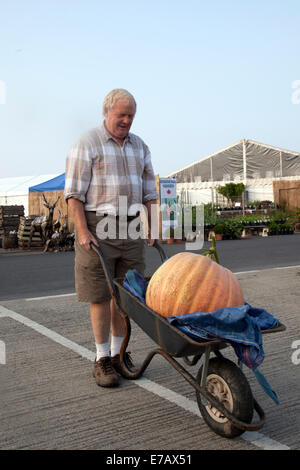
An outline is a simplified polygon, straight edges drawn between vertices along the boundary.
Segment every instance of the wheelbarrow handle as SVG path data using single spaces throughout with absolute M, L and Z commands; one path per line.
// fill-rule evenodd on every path
M 107 262 L 104 254 L 99 244 L 97 247 L 93 242 L 90 242 L 90 245 L 93 250 L 97 253 L 100 259 L 102 267 L 104 271 L 109 290 L 111 295 L 113 299 L 117 304 L 118 306 L 118 300 L 117 291 L 113 281 L 113 278 L 107 266 Z
M 166 261 L 168 258 L 168 257 L 165 252 L 161 245 L 159 244 L 157 240 L 155 240 L 153 246 L 154 247 L 157 249 L 160 255 L 162 262 Z

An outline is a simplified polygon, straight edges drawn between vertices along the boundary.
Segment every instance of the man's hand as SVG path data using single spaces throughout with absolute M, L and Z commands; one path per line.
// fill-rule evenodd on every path
M 152 238 L 154 235 L 154 237 L 158 237 L 158 205 L 156 200 L 152 200 L 145 202 L 146 210 L 147 208 L 148 224 L 148 233 L 147 242 L 148 246 L 153 246 L 157 238 Z
M 151 236 L 148 236 L 147 241 L 147 245 L 149 246 L 153 246 L 156 240 L 157 239 L 153 239 L 149 237 Z
M 67 200 L 70 214 L 74 221 L 77 233 L 77 239 L 79 244 L 89 251 L 92 249 L 90 243 L 93 242 L 97 246 L 99 246 L 98 242 L 92 234 L 88 229 L 84 209 L 83 203 L 75 198 L 71 198 Z
M 147 242 L 148 247 L 149 246 L 153 246 L 156 241 L 158 241 L 158 239 L 156 238 L 152 238 L 151 235 L 153 235 L 151 231 L 151 227 L 148 233 Z
M 86 229 L 87 230 L 77 231 L 77 236 L 79 245 L 83 247 L 88 250 L 88 251 L 92 249 L 91 246 L 91 242 L 93 242 L 96 246 L 100 246 L 99 245 L 97 241 L 90 231 Z

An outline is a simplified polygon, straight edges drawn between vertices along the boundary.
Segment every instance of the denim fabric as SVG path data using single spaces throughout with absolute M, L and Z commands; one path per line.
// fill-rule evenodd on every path
M 210 313 L 198 312 L 177 316 L 172 316 L 167 319 L 170 323 L 195 340 L 202 341 L 218 338 L 224 339 L 230 343 L 234 349 L 237 356 L 245 365 L 254 370 L 263 361 L 264 355 L 261 330 L 276 327 L 277 321 L 273 315 L 262 309 L 254 308 L 246 303 L 243 306 L 220 309 Z
M 123 287 L 125 288 L 141 301 L 145 304 L 145 296 L 149 281 L 145 280 L 141 274 L 136 270 L 129 270 L 126 274 L 123 283 Z

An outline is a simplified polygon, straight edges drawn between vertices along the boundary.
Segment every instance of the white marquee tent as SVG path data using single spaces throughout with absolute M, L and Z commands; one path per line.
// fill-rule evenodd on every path
M 251 140 L 242 139 L 238 142 L 167 175 L 167 177 L 177 178 L 177 194 L 182 202 L 195 204 L 214 201 L 217 186 L 223 185 L 231 181 L 245 183 L 248 201 L 259 200 L 273 200 L 273 180 L 281 180 L 300 179 L 300 153 L 264 144 Z
M 59 173 L 55 173 L 57 174 L 33 176 L 14 177 L 4 178 L 0 179 L 0 205 L 23 205 L 25 215 L 28 215 L 28 201 L 29 187 L 42 183 L 59 175 Z

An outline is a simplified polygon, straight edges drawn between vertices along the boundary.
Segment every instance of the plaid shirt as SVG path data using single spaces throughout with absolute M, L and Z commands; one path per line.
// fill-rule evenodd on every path
M 116 142 L 106 128 L 104 122 L 101 126 L 93 129 L 80 138 L 71 148 L 66 161 L 65 186 L 65 199 L 73 197 L 83 202 L 86 211 L 95 211 L 99 214 L 108 213 L 118 214 L 119 202 L 119 196 L 127 196 L 128 215 L 130 215 L 130 206 L 134 204 L 141 204 L 151 200 L 158 199 L 155 183 L 155 178 L 151 162 L 151 154 L 145 143 L 137 136 L 131 133 L 127 136 L 122 147 Z M 134 214 L 138 211 L 131 209 Z

